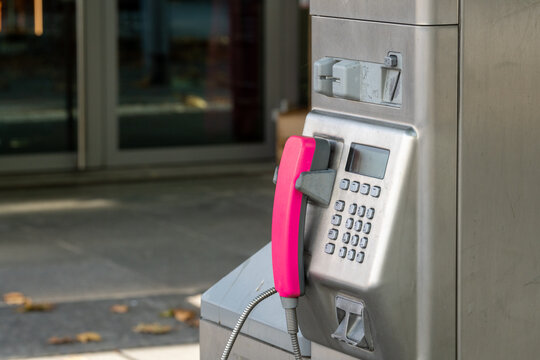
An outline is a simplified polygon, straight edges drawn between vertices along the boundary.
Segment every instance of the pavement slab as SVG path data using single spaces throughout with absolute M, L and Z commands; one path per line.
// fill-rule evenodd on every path
M 36 301 L 50 301 L 57 305 L 51 313 L 19 313 L 0 301 L 0 359 L 6 359 L 114 351 L 119 349 L 193 344 L 198 342 L 198 330 L 171 319 L 160 318 L 159 313 L 167 308 L 179 306 L 196 309 L 196 300 L 204 291 L 270 241 L 271 218 L 274 188 L 271 172 L 265 175 L 209 177 L 154 182 L 65 187 L 0 190 L 0 295 L 18 290 Z M 52 336 L 66 336 L 93 330 L 102 335 L 103 341 L 98 343 L 49 346 L 46 340 Z M 139 322 L 163 322 L 174 326 L 174 332 L 160 336 L 137 334 L 130 330 Z M 117 303 L 132 304 L 132 311 L 125 315 L 111 314 L 108 308 Z

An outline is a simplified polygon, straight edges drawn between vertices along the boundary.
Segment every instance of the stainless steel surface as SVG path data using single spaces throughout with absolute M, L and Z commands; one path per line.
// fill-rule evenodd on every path
M 322 134 L 342 140 L 344 145 L 336 180 L 345 178 L 383 188 L 378 199 L 335 187 L 331 203 L 343 199 L 347 205 L 354 203 L 377 209 L 363 264 L 324 253 L 325 244 L 332 241 L 327 238 L 334 209 L 309 205 L 306 224 L 306 242 L 308 278 L 305 296 L 299 308 L 300 326 L 306 338 L 344 353 L 364 359 L 415 359 L 420 358 L 455 359 L 455 297 L 447 295 L 455 293 L 455 239 L 456 133 L 447 139 L 438 138 L 441 147 L 445 141 L 453 141 L 453 149 L 441 163 L 434 164 L 419 152 L 421 148 L 432 156 L 438 152 L 436 148 L 428 149 L 425 140 L 430 137 L 424 133 L 417 133 L 413 127 L 358 118 L 341 118 L 320 113 L 310 113 L 303 134 L 311 136 Z M 338 293 L 364 302 L 370 318 L 375 350 L 371 352 L 350 346 L 330 338 L 338 326 L 335 308 L 335 298 Z M 351 141 L 391 150 L 385 177 L 381 180 L 345 172 L 345 166 Z M 341 234 L 346 230 L 342 225 L 336 247 L 341 247 Z M 446 175 L 440 178 L 432 176 L 435 172 Z
M 456 241 L 458 65 L 458 26 L 410 26 L 328 18 L 313 16 L 312 21 L 312 60 L 328 56 L 380 63 L 389 52 L 401 53 L 403 60 L 402 84 L 403 103 L 401 108 L 392 108 L 312 94 L 313 108 L 316 112 L 308 117 L 304 135 L 324 134 L 344 139 L 344 149 L 337 181 L 344 175 L 343 169 L 350 142 L 385 145 L 392 150 L 379 204 L 384 203 L 384 209 L 377 212 L 373 230 L 374 241 L 370 240 L 361 273 L 352 273 L 338 264 L 333 264 L 322 250 L 333 209 L 324 210 L 312 208 L 308 214 L 308 284 L 306 298 L 299 310 L 300 323 L 306 337 L 318 343 L 364 359 L 456 359 Z M 334 296 L 340 292 L 365 301 L 367 310 L 372 319 L 375 349 L 372 353 L 350 347 L 332 340 L 330 336 L 337 326 L 334 307 Z M 333 117 L 325 117 L 323 113 L 334 113 Z M 353 117 L 344 120 L 338 116 Z
M 540 72 L 538 68 L 540 56 L 540 0 L 521 1 L 509 0 L 496 1 L 478 0 L 462 2 L 461 114 L 460 118 L 459 195 L 459 360 L 539 359 L 540 353 L 540 248 L 538 225 L 540 211 L 540 140 Z
M 229 359 L 234 360 L 294 360 L 293 354 L 272 346 L 260 340 L 242 334 L 241 333 L 232 349 Z M 209 321 L 201 320 L 200 325 L 200 339 L 208 341 L 207 346 L 201 344 L 200 351 L 200 360 L 215 360 L 220 358 L 228 338 L 231 330 Z
M 458 36 L 458 26 L 441 26 L 433 27 L 409 26 L 327 18 L 314 16 L 312 20 L 312 61 L 328 56 L 340 58 L 355 59 L 377 63 L 382 62 L 389 52 L 401 53 L 403 59 L 402 74 L 402 108 L 394 108 L 329 97 L 312 91 L 312 108 L 340 113 L 411 124 L 416 127 L 432 127 L 436 136 L 456 136 L 457 110 Z
M 318 344 L 312 341 L 312 355 L 311 360 L 352 360 L 356 359 L 356 358 L 336 351 L 332 349 Z
M 271 259 L 271 246 L 268 244 L 260 250 L 213 286 L 203 294 L 201 306 L 201 318 L 229 329 L 229 335 L 248 303 L 266 290 L 274 286 Z M 285 315 L 278 295 L 274 295 L 255 307 L 240 332 L 252 338 L 261 340 L 266 345 L 292 353 L 291 341 L 286 326 Z M 311 354 L 309 342 L 299 332 L 298 337 L 300 347 L 303 355 L 307 356 Z M 215 347 L 213 338 L 205 338 L 201 337 L 201 349 L 207 347 Z
M 324 16 L 396 23 L 422 25 L 433 25 L 454 24 L 458 24 L 458 0 L 379 0 L 375 1 L 365 0 L 311 0 L 310 7 L 311 14 Z

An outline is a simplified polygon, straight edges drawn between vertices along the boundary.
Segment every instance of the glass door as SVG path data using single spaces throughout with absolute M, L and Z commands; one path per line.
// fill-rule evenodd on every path
M 265 105 L 265 71 L 264 50 L 265 0 L 117 0 L 117 22 L 118 104 L 116 108 L 117 119 L 109 129 L 115 135 L 109 158 L 112 164 L 160 162 L 176 162 L 241 158 L 268 157 L 272 155 Z
M 75 153 L 77 146 L 77 101 L 75 0 L 0 0 L 0 171 L 4 172 L 48 168 L 73 168 L 75 164 Z

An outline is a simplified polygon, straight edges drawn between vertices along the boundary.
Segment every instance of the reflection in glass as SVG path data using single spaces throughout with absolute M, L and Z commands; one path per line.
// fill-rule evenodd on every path
M 119 140 L 120 148 L 136 148 L 255 142 L 263 140 L 262 97 L 262 0 L 119 0 Z
M 76 147 L 76 77 L 75 0 L 0 0 L 0 156 L 9 155 L 74 151 Z

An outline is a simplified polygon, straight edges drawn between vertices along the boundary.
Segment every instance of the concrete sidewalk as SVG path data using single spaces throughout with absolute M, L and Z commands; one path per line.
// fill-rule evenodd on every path
M 75 354 L 71 355 L 33 358 L 19 359 L 17 360 L 174 360 L 199 360 L 199 344 L 189 344 L 191 345 L 186 345 L 159 347 L 155 347 L 132 349 L 125 349 L 114 351 L 96 353 L 80 354 Z
M 183 180 L 38 189 L 0 190 L 0 359 L 16 359 L 49 356 L 64 360 L 73 358 L 68 354 L 83 354 L 135 348 L 137 354 L 153 353 L 155 346 L 177 346 L 184 351 L 199 341 L 198 328 L 191 327 L 172 318 L 162 318 L 161 313 L 172 308 L 199 310 L 192 300 L 270 241 L 271 218 L 274 189 L 271 175 L 210 177 Z M 20 313 L 13 307 L 2 303 L 2 295 L 9 292 L 20 292 L 38 302 L 51 302 L 55 304 L 53 311 Z M 81 344 L 48 345 L 50 337 L 69 337 L 83 332 L 97 332 L 104 338 L 101 342 Z M 134 327 L 142 323 L 160 323 L 174 328 L 170 333 L 158 336 L 133 332 Z M 116 304 L 130 305 L 130 311 L 125 314 L 113 314 L 109 309 Z M 180 357 L 170 355 L 171 359 L 189 359 L 184 354 Z M 132 349 L 121 356 L 130 356 Z

